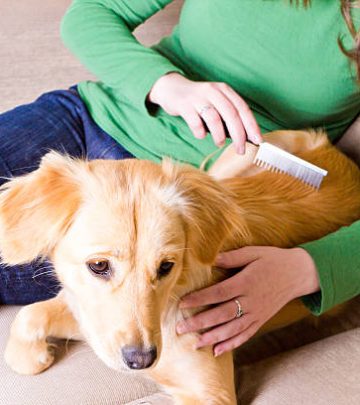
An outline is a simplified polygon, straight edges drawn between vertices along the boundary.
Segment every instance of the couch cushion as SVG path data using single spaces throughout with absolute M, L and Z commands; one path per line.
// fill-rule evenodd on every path
M 111 370 L 103 364 L 86 344 L 77 342 L 62 346 L 56 361 L 54 365 L 46 371 L 36 376 L 21 376 L 11 371 L 5 363 L 3 357 L 5 346 L 12 321 L 19 308 L 10 306 L 1 306 L 0 311 L 0 380 L 1 384 L 0 395 L 0 405 L 67 405 L 71 404 L 82 405 L 115 405 L 124 404 L 141 399 L 137 404 L 143 403 L 143 399 L 159 391 L 158 387 L 152 382 L 144 378 L 139 377 L 136 373 L 121 373 Z M 162 395 L 157 402 L 147 402 L 151 403 L 162 404 Z
M 257 405 L 307 404 L 312 403 L 319 405 L 348 405 L 360 403 L 360 387 L 358 380 L 360 369 L 360 328 L 356 328 L 302 347 L 252 363 L 246 363 L 244 353 L 248 350 L 255 352 L 271 348 L 276 351 L 279 344 L 285 346 L 280 339 L 290 335 L 282 331 L 278 331 L 258 339 L 253 340 L 250 345 L 242 349 L 243 365 L 239 364 L 241 353 L 236 356 L 237 364 L 237 379 L 239 403 Z M 107 368 L 85 343 L 71 343 L 65 346 L 61 345 L 55 364 L 48 370 L 37 376 L 19 376 L 9 369 L 2 358 L 11 322 L 19 307 L 0 307 L 0 379 L 1 383 L 0 398 L 0 405 L 68 405 L 69 403 L 79 405 L 116 405 L 125 404 L 138 405 L 142 404 L 171 405 L 172 401 L 167 395 L 160 393 L 158 387 L 152 382 L 134 373 L 118 373 Z M 303 335 L 307 332 L 305 327 Z
M 319 405 L 356 405 L 360 403 L 360 327 L 350 331 L 344 332 L 286 353 L 278 355 L 251 365 L 242 367 L 239 380 L 239 400 L 241 404 L 262 405 L 314 404 Z

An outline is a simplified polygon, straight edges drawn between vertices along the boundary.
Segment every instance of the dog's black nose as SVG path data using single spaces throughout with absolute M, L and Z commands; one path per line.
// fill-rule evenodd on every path
M 149 367 L 153 364 L 156 359 L 157 355 L 157 349 L 155 346 L 151 346 L 148 350 L 141 347 L 135 346 L 124 346 L 121 350 L 123 359 L 127 366 L 131 369 L 144 369 Z

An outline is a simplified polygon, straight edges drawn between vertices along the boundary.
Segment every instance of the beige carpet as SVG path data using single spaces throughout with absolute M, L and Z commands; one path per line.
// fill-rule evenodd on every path
M 72 0 L 0 0 L 0 113 L 21 104 L 29 102 L 44 92 L 59 88 L 65 88 L 82 80 L 91 79 L 92 75 L 85 70 L 76 59 L 62 44 L 59 34 L 60 19 Z M 154 43 L 163 36 L 170 33 L 174 23 L 177 18 L 181 0 L 177 0 L 168 6 L 165 20 L 163 11 L 152 18 L 144 25 L 138 28 L 136 34 L 143 43 L 148 44 Z

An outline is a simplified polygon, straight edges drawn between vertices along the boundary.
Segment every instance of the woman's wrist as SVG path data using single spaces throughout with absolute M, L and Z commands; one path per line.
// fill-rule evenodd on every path
M 180 73 L 173 71 L 174 72 L 169 72 L 159 78 L 153 85 L 148 95 L 147 100 L 152 103 L 157 104 L 159 104 L 159 96 L 163 91 L 167 91 L 167 89 L 169 81 L 175 80 L 174 79 L 174 77 L 177 78 L 179 77 L 184 78 Z
M 293 256 L 294 254 L 293 260 L 298 264 L 293 267 L 295 272 L 294 277 L 296 284 L 294 287 L 294 299 L 306 295 L 314 293 L 320 290 L 320 286 L 318 274 L 315 262 L 310 255 L 306 250 L 298 247 L 291 249 Z

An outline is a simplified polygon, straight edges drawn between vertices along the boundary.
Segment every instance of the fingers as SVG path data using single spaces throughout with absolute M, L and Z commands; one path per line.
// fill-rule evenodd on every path
M 226 352 L 233 350 L 246 342 L 255 335 L 259 328 L 258 322 L 254 322 L 249 325 L 247 329 L 243 330 L 241 333 L 226 340 L 222 342 L 217 344 L 214 348 L 214 356 L 218 356 Z
M 244 100 L 230 86 L 225 83 L 207 82 L 199 82 L 190 80 L 182 75 L 173 72 L 160 77 L 153 86 L 149 94 L 148 99 L 152 102 L 162 107 L 168 114 L 176 116 L 181 116 L 186 122 L 196 138 L 201 139 L 206 136 L 206 124 L 216 145 L 221 146 L 225 143 L 227 129 L 238 153 L 244 153 L 246 137 L 251 141 L 256 144 L 262 141 L 260 130 L 250 109 Z M 200 116 L 201 110 L 208 106 L 213 107 L 205 110 Z
M 183 118 L 196 138 L 201 139 L 205 138 L 207 133 L 205 128 L 204 125 L 203 121 L 195 109 L 188 109 L 190 110 L 185 110 L 182 115 Z
M 224 121 L 228 130 L 229 134 L 233 141 L 236 151 L 240 154 L 244 154 L 245 150 L 246 135 L 244 127 L 240 116 L 238 111 L 230 100 L 221 92 L 218 91 L 213 93 L 211 100 L 212 103 L 217 110 Z M 202 117 L 206 119 L 206 114 Z
M 240 116 L 248 138 L 252 143 L 258 144 L 262 142 L 262 137 L 260 129 L 251 110 L 244 100 L 229 86 L 225 85 L 226 86 L 222 86 L 221 90 L 233 104 L 237 110 Z
M 182 298 L 181 302 L 179 306 L 182 309 L 191 308 L 224 302 L 232 299 L 239 296 L 239 292 L 242 287 L 242 279 L 240 273 L 230 278 L 225 280 L 214 285 L 189 294 Z
M 206 346 L 214 345 L 228 340 L 242 333 L 248 329 L 252 323 L 252 322 L 249 316 L 244 315 L 244 316 L 238 319 L 235 319 L 223 325 L 221 325 L 205 333 L 199 338 L 197 343 L 196 348 L 200 348 Z
M 197 331 L 215 326 L 232 320 L 235 318 L 237 311 L 237 304 L 232 300 L 215 307 L 197 314 L 183 321 L 178 323 L 177 327 L 177 331 L 179 334 Z
M 242 271 L 232 277 L 211 286 L 189 294 L 183 297 L 179 306 L 182 309 L 220 303 L 231 300 L 239 295 L 239 291 L 246 295 L 248 288 L 246 284 L 246 275 Z M 232 251 L 221 253 L 218 257 L 216 263 L 219 267 L 226 268 L 231 268 L 242 267 L 247 265 L 250 267 L 252 263 L 259 259 L 264 251 L 267 247 L 249 246 Z
M 247 246 L 249 247 L 244 247 L 236 250 L 225 252 L 220 253 L 217 257 L 216 261 L 216 265 L 223 268 L 231 268 L 242 267 L 252 262 L 253 262 L 259 258 L 263 249 L 262 247 L 252 246 Z
M 189 126 L 192 132 L 196 138 L 201 139 L 206 136 L 206 131 L 205 124 L 212 137 L 215 144 L 220 147 L 224 145 L 226 138 L 226 128 L 234 144 L 236 151 L 240 154 L 245 153 L 245 143 L 247 139 L 256 144 L 262 142 L 261 132 L 252 112 L 246 103 L 231 87 L 224 83 L 206 82 L 201 83 L 197 83 L 198 89 L 195 96 L 189 97 L 187 103 L 189 107 L 183 107 L 180 114 Z M 203 107 L 210 107 L 205 109 Z
M 205 111 L 201 116 L 201 117 L 205 122 L 210 132 L 215 144 L 219 147 L 223 146 L 225 142 L 226 135 L 222 119 L 216 107 L 214 106 Z

